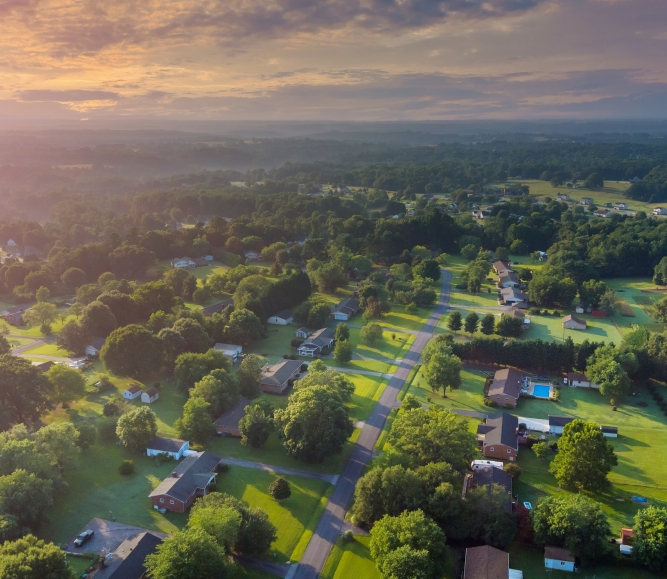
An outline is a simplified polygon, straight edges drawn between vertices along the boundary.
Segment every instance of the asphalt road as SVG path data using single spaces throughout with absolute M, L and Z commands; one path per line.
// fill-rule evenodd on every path
M 356 483 L 361 476 L 365 466 L 370 460 L 377 441 L 387 418 L 412 368 L 419 360 L 422 350 L 432 337 L 435 327 L 442 316 L 448 309 L 450 294 L 451 273 L 442 269 L 442 282 L 440 300 L 403 360 L 400 362 L 398 371 L 392 377 L 363 428 L 349 460 L 338 481 L 321 519 L 308 545 L 299 565 L 287 575 L 290 579 L 316 579 L 323 568 L 332 546 L 342 530 L 347 509 L 353 496 Z

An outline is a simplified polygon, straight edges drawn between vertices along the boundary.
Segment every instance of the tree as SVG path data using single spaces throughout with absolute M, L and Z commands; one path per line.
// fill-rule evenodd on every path
M 535 273 L 529 283 L 529 293 L 531 301 L 539 306 L 550 307 L 569 308 L 577 292 L 577 284 L 570 278 L 565 276 L 559 271 L 553 268 L 547 267 Z
M 465 472 L 476 453 L 476 447 L 475 436 L 468 431 L 467 423 L 453 413 L 440 407 L 431 406 L 428 410 L 417 409 L 404 413 L 399 413 L 393 424 L 387 440 L 396 450 L 402 453 L 413 463 L 417 465 L 425 465 L 431 462 L 448 462 L 456 471 Z
M 156 436 L 157 430 L 157 421 L 155 413 L 149 407 L 143 406 L 131 410 L 120 417 L 117 424 L 116 433 L 125 447 L 130 450 L 140 452 L 145 450 L 150 440 Z
M 67 287 L 71 291 L 73 291 L 84 284 L 86 279 L 85 271 L 75 267 L 73 267 L 66 270 L 61 276 L 61 280 Z
M 548 469 L 555 476 L 560 486 L 590 491 L 600 491 L 608 485 L 607 475 L 613 466 L 617 466 L 617 459 L 613 447 L 609 444 L 597 425 L 594 423 L 581 420 L 575 420 L 564 427 L 562 436 L 558 442 L 558 453 Z
M 651 506 L 636 511 L 633 528 L 634 532 L 633 555 L 638 562 L 654 572 L 664 571 L 667 567 L 667 508 Z
M 599 173 L 593 172 L 584 180 L 583 185 L 585 188 L 592 189 L 598 189 L 604 187 L 604 182 L 603 178 Z
M 283 477 L 279 476 L 270 484 L 269 488 L 269 492 L 270 496 L 279 501 L 287 499 L 291 496 L 291 489 L 288 481 Z
M 657 285 L 667 285 L 667 256 L 661 258 L 660 262 L 656 265 L 654 269 L 653 282 Z
M 37 475 L 41 479 L 49 479 L 53 478 L 55 474 L 47 457 L 38 451 L 35 441 L 30 439 L 23 439 L 21 440 L 11 439 L 6 442 L 4 446 L 0 451 L 0 475 L 8 475 L 17 470 L 23 470 L 29 473 Z
M 413 275 L 426 279 L 430 279 L 437 282 L 441 277 L 441 271 L 440 266 L 435 259 L 425 259 L 414 267 L 413 268 Z
M 32 535 L 27 535 L 14 541 L 8 541 L 0 546 L 0 579 L 73 579 L 74 575 L 66 560 L 64 552 L 52 543 L 46 543 Z
M 479 316 L 474 312 L 469 312 L 465 319 L 464 330 L 472 335 L 476 332 L 479 322 Z
M 441 390 L 445 395 L 447 387 L 451 389 L 459 389 L 461 384 L 461 377 L 460 375 L 462 367 L 461 361 L 457 356 L 438 353 L 430 357 L 428 363 L 423 366 L 422 371 L 427 382 L 434 392 Z
M 590 308 L 594 309 L 598 307 L 600 303 L 600 300 L 604 294 L 608 291 L 608 287 L 604 282 L 594 279 L 590 279 L 582 284 L 579 294 L 580 294 L 580 304 L 585 308 Z
M 404 398 L 401 404 L 401 411 L 408 411 L 415 408 L 421 408 L 421 404 L 414 394 L 407 394 Z
M 82 326 L 76 320 L 70 320 L 61 328 L 56 337 L 56 343 L 58 347 L 74 355 L 82 355 L 90 340 L 90 336 L 86 332 Z
M 31 326 L 40 326 L 42 330 L 42 334 L 45 335 L 51 331 L 51 324 L 55 322 L 58 318 L 58 313 L 55 305 L 48 302 L 38 302 L 23 314 L 23 319 Z
M 220 351 L 212 349 L 207 352 L 202 354 L 198 353 L 184 353 L 178 356 L 175 361 L 174 374 L 178 388 L 181 392 L 186 393 L 198 382 L 214 370 L 221 369 L 228 371 L 231 369 L 231 361 Z M 240 377 L 237 373 L 237 379 L 240 385 Z
M 313 277 L 315 282 L 322 292 L 331 294 L 335 292 L 337 288 L 344 286 L 347 282 L 347 276 L 345 270 L 339 265 L 333 262 L 327 262 L 313 272 Z
M 438 579 L 441 575 L 446 555 L 445 536 L 440 528 L 420 510 L 406 512 L 396 517 L 386 516 L 375 524 L 371 531 L 370 552 L 383 578 L 390 579 L 401 577 L 423 577 L 427 579 Z M 420 575 L 395 575 L 394 571 L 398 568 L 405 572 L 414 567 L 416 562 L 422 563 Z
M 361 328 L 360 335 L 362 341 L 366 344 L 373 346 L 377 341 L 382 339 L 383 335 L 383 331 L 381 325 L 375 322 L 372 322 Z
M 505 337 L 518 337 L 521 333 L 524 324 L 524 320 L 520 318 L 507 315 L 503 311 L 497 325 L 497 329 L 498 335 Z
M 8 475 L 0 476 L 0 513 L 15 517 L 19 526 L 24 527 L 37 528 L 42 521 L 45 514 L 52 501 L 52 480 L 44 479 L 20 469 Z
M 209 410 L 212 417 L 216 418 L 234 406 L 238 401 L 240 397 L 240 389 L 236 378 L 231 374 L 222 369 L 216 369 L 196 383 L 195 385 L 189 392 L 191 398 L 201 398 L 210 404 Z
M 113 331 L 107 339 L 100 353 L 100 357 L 106 368 L 119 376 L 132 376 L 136 377 L 157 372 L 163 364 L 164 354 L 162 343 L 159 338 L 143 327 L 136 324 L 132 324 Z
M 145 560 L 145 565 L 151 579 L 201 579 L 205 578 L 230 579 L 234 576 L 233 566 L 228 562 L 225 552 L 220 548 L 215 539 L 201 528 L 193 527 L 182 531 L 178 531 L 158 545 L 155 553 L 147 556 Z
M 137 323 L 139 319 L 138 307 L 136 303 L 130 295 L 121 292 L 117 290 L 103 292 L 96 300 L 107 306 L 115 317 L 118 327 L 121 327 L 133 323 Z
M 10 353 L 12 348 L 11 347 L 5 336 L 1 335 L 0 336 L 0 355 L 2 355 Z
M 307 462 L 320 462 L 326 457 L 340 452 L 347 439 L 352 433 L 354 428 L 348 416 L 348 412 L 339 395 L 326 386 L 314 386 L 298 389 L 290 395 L 287 408 L 275 410 L 275 422 L 285 450 L 289 455 Z
M 483 316 L 481 320 L 481 332 L 486 335 L 493 335 L 495 328 L 495 317 L 493 314 L 489 313 Z
M 0 355 L 0 401 L 2 408 L 6 414 L 6 419 L 13 422 L 21 422 L 25 420 L 37 421 L 42 413 L 51 407 L 51 395 L 52 385 L 44 373 L 32 364 L 29 360 L 8 354 Z
M 208 351 L 211 345 L 211 341 L 201 324 L 195 320 L 187 318 L 181 318 L 174 324 L 172 329 L 180 333 L 184 340 L 186 347 L 186 351 L 197 352 L 202 353 Z
M 175 427 L 180 437 L 202 445 L 204 445 L 213 432 L 213 424 L 209 412 L 210 404 L 201 398 L 190 398 L 185 404 L 183 408 L 183 417 L 175 421 Z
M 509 474 L 513 480 L 517 480 L 521 475 L 522 471 L 521 467 L 514 462 L 508 462 L 504 464 L 503 470 Z
M 229 554 L 237 540 L 239 530 L 241 522 L 241 515 L 232 507 L 227 505 L 209 506 L 204 505 L 197 509 L 191 512 L 188 521 L 188 527 L 193 528 L 199 528 L 203 530 L 216 541 L 225 552 Z
M 173 368 L 176 360 L 179 356 L 187 351 L 187 344 L 181 333 L 174 329 L 170 328 L 164 328 L 158 331 L 157 337 L 161 342 L 165 357 L 165 365 L 169 368 Z
M 620 301 L 616 294 L 613 290 L 609 289 L 601 296 L 599 303 L 599 309 L 603 311 L 606 315 L 611 317 L 619 311 L 620 305 Z
M 98 337 L 106 337 L 117 328 L 118 324 L 116 317 L 108 306 L 100 301 L 94 301 L 87 305 L 82 315 L 81 324 L 84 330 L 89 336 Z
M 459 331 L 462 327 L 462 318 L 461 314 L 458 310 L 454 310 L 449 314 L 448 319 L 448 328 L 454 332 Z
M 252 354 L 245 357 L 241 363 L 237 373 L 237 378 L 242 396 L 252 399 L 260 395 L 261 391 L 262 364 L 257 356 Z
M 139 316 L 147 320 L 153 312 L 162 311 L 168 314 L 176 304 L 176 297 L 171 286 L 161 280 L 156 282 L 149 282 L 140 286 L 133 292 L 132 297 L 137 305 Z
M 231 341 L 245 346 L 249 345 L 251 342 L 260 338 L 263 331 L 260 319 L 250 310 L 241 308 L 242 309 L 235 309 L 231 314 L 229 320 L 229 324 L 225 327 L 225 331 Z
M 61 472 L 75 468 L 77 466 L 80 453 L 78 445 L 79 433 L 70 422 L 57 422 L 44 426 L 38 430 L 35 436 L 35 440 L 38 451 L 50 461 L 50 464 Z
M 96 440 L 97 436 L 97 430 L 94 425 L 86 422 L 83 422 L 77 425 L 78 436 L 76 444 L 80 448 L 84 450 L 88 448 L 94 444 Z
M 627 373 L 620 363 L 611 356 L 600 355 L 596 352 L 589 360 L 585 375 L 594 383 L 599 385 L 601 394 L 617 399 L 623 396 L 627 391 L 630 385 L 630 380 Z
M 337 363 L 345 364 L 351 360 L 353 353 L 353 349 L 350 343 L 346 340 L 344 341 L 339 341 L 335 343 L 334 352 L 334 358 Z
M 539 500 L 533 514 L 534 540 L 539 545 L 561 546 L 566 548 L 575 556 L 580 558 L 585 562 L 590 562 L 603 557 L 608 551 L 607 542 L 611 531 L 608 521 L 599 504 L 580 494 L 573 494 L 560 497 L 546 497 Z
M 345 341 L 349 340 L 350 335 L 350 331 L 348 325 L 342 322 L 339 322 L 336 327 L 335 338 L 336 342 L 341 341 Z
M 264 409 L 258 405 L 246 406 L 244 415 L 239 422 L 239 431 L 241 435 L 241 444 L 255 448 L 261 448 L 266 442 L 273 429 L 273 421 L 271 417 L 265 413 Z
M 320 360 L 316 360 L 310 365 L 308 374 L 296 383 L 296 389 L 302 389 L 317 386 L 322 386 L 328 389 L 331 393 L 336 395 L 345 403 L 349 402 L 355 389 L 354 383 L 342 373 L 328 367 Z
M 56 404 L 61 403 L 65 408 L 69 402 L 80 399 L 85 393 L 85 380 L 83 374 L 78 370 L 73 369 L 63 364 L 58 364 L 51 367 L 47 373 L 47 375 L 53 386 L 51 393 L 52 400 Z
M 532 446 L 532 449 L 539 461 L 542 462 L 544 458 L 548 455 L 549 451 L 549 447 L 547 446 L 546 442 L 538 442 Z
M 41 286 L 35 293 L 35 297 L 38 303 L 39 302 L 46 302 L 50 296 L 50 291 L 47 287 Z

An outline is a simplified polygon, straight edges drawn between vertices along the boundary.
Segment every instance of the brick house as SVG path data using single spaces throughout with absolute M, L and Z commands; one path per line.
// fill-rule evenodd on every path
M 241 434 L 239 430 L 239 421 L 245 414 L 245 408 L 252 403 L 252 401 L 243 397 L 236 405 L 226 412 L 221 415 L 214 423 L 216 429 L 216 433 L 220 435 L 227 435 L 235 437 L 241 437 Z
M 506 413 L 500 414 L 502 415 L 487 418 L 485 423 L 478 425 L 477 434 L 477 440 L 485 457 L 511 461 L 515 461 L 518 453 L 518 417 Z
M 262 369 L 262 374 L 260 387 L 263 392 L 274 394 L 282 394 L 293 384 L 296 377 L 299 374 L 304 363 L 298 360 L 283 360 L 273 365 L 265 365 Z
M 481 466 L 473 469 L 471 473 L 466 474 L 464 480 L 462 497 L 465 498 L 468 492 L 474 489 L 486 486 L 497 485 L 503 488 L 507 494 L 507 499 L 506 510 L 509 512 L 514 510 L 516 506 L 516 499 L 513 495 L 512 479 L 510 475 L 501 468 L 490 466 Z
M 508 405 L 515 409 L 520 395 L 522 380 L 522 376 L 521 372 L 513 368 L 507 368 L 496 371 L 488 392 L 487 396 L 501 407 L 505 407 Z

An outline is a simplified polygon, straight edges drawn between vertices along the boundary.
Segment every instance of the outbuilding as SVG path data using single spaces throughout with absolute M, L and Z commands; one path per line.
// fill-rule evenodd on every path
M 147 456 L 156 456 L 160 454 L 167 454 L 176 460 L 180 460 L 186 453 L 189 449 L 189 441 L 172 438 L 159 437 L 155 437 L 148 443 L 146 451 Z
M 90 358 L 99 356 L 100 352 L 107 339 L 98 337 L 93 339 L 89 345 L 85 349 L 85 354 Z
M 586 321 L 576 317 L 570 314 L 562 318 L 562 327 L 566 329 L 581 330 L 587 330 L 587 325 Z
M 127 400 L 132 400 L 137 398 L 141 396 L 142 390 L 140 386 L 136 384 L 133 384 L 127 388 L 123 393 L 123 398 Z
M 310 330 L 309 329 L 305 327 L 300 327 L 295 333 L 296 338 L 306 339 L 308 338 L 310 334 Z
M 549 429 L 549 433 L 556 435 L 562 435 L 564 426 L 576 419 L 573 417 L 560 416 L 548 415 Z
M 575 372 L 571 372 L 566 374 L 566 384 L 572 387 L 600 388 L 600 386 L 596 384 L 587 378 L 584 374 Z
M 612 426 L 604 426 L 604 425 L 600 427 L 601 433 L 602 431 L 603 436 L 611 438 L 617 438 L 618 436 L 618 427 Z
M 159 397 L 159 393 L 156 387 L 151 387 L 147 390 L 141 393 L 141 401 L 145 403 L 150 404 L 157 400 Z
M 575 560 L 569 550 L 558 547 L 545 547 L 544 556 L 545 564 L 545 568 L 549 570 L 557 570 L 574 572 L 575 568 Z
M 287 325 L 293 322 L 293 313 L 289 310 L 284 310 L 268 318 L 267 323 L 275 325 Z
M 214 349 L 223 353 L 225 357 L 229 358 L 233 362 L 231 363 L 236 363 L 240 354 L 242 353 L 242 346 L 238 345 L 226 344 L 222 343 L 218 343 L 214 345 Z

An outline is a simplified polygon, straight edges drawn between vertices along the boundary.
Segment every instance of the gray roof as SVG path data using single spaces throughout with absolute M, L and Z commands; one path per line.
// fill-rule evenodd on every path
M 520 394 L 522 373 L 513 368 L 506 368 L 501 370 L 496 371 L 488 393 L 489 396 L 496 395 L 506 395 L 518 400 Z
M 550 426 L 564 426 L 576 419 L 572 417 L 549 415 L 548 418 Z
M 502 444 L 516 449 L 518 445 L 517 435 L 518 421 L 518 417 L 505 413 L 498 416 L 486 418 L 486 426 L 494 427 L 485 434 L 485 446 L 497 444 Z
M 14 306 L 7 309 L 2 312 L 4 316 L 5 315 L 21 314 L 30 309 L 30 306 L 24 305 L 20 305 L 18 306 Z
M 302 333 L 309 334 L 309 330 L 306 326 L 300 328 L 296 331 L 299 333 Z
M 178 439 L 170 438 L 159 437 L 155 437 L 147 444 L 147 449 L 156 450 L 166 452 L 178 452 L 186 441 Z
M 311 334 L 304 343 L 303 346 L 308 346 L 306 345 L 312 344 L 321 348 L 328 346 L 330 342 L 335 336 L 335 330 L 328 328 L 323 328 Z
M 187 456 L 174 470 L 173 473 L 162 481 L 149 497 L 165 495 L 178 500 L 184 502 L 198 489 L 204 489 L 210 480 L 215 474 L 215 470 L 222 458 L 209 452 L 205 451 Z
M 293 312 L 290 310 L 284 310 L 274 315 L 273 317 L 275 317 L 283 319 L 288 319 L 293 318 Z
M 226 300 L 219 303 L 206 307 L 201 310 L 204 315 L 209 316 L 213 315 L 215 313 L 220 313 L 228 305 L 233 302 L 230 300 Z
M 110 575 L 105 575 L 106 579 L 140 579 L 145 576 L 146 570 L 144 563 L 147 555 L 154 553 L 157 547 L 162 541 L 162 539 L 150 533 L 145 532 L 125 540 L 113 554 L 112 562 L 110 565 Z M 104 575 L 99 572 L 95 575 L 101 578 Z
M 239 424 L 240 419 L 244 416 L 246 407 L 252 403 L 252 401 L 242 397 L 237 404 L 229 410 L 221 415 L 214 423 L 217 426 L 237 429 Z
M 507 579 L 509 575 L 509 555 L 505 552 L 489 546 L 466 548 L 464 572 L 464 579 Z
M 502 469 L 491 466 L 475 468 L 472 473 L 472 487 L 475 488 L 480 486 L 497 484 L 503 486 L 509 494 L 512 492 L 512 479 L 510 475 Z
M 346 298 L 331 309 L 332 313 L 341 311 L 345 313 L 355 313 L 359 308 L 359 300 L 352 298 Z
M 106 338 L 97 337 L 92 339 L 89 345 L 99 351 L 104 345 L 106 341 Z
M 501 281 L 508 280 L 515 283 L 519 283 L 519 279 L 518 277 L 514 272 L 510 271 L 505 271 L 507 272 L 501 272 L 499 276 L 499 277 Z
M 501 289 L 501 294 L 505 300 L 512 298 L 517 298 L 527 302 L 528 296 L 517 287 L 509 287 Z
M 600 428 L 603 433 L 617 433 L 618 431 L 618 427 L 612 426 L 601 426 Z
M 303 363 L 298 360 L 283 360 L 271 366 L 268 365 L 263 368 L 262 373 L 261 383 L 266 385 L 281 386 L 285 384 L 293 375 L 299 371 Z

